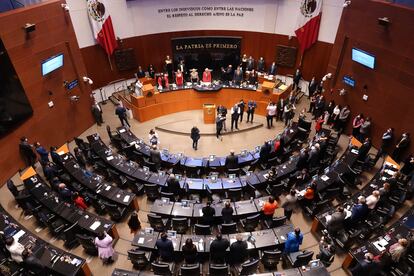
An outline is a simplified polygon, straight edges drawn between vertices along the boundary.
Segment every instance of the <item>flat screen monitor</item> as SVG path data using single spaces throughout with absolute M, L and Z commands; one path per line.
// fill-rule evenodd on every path
M 369 68 L 374 69 L 375 65 L 375 56 L 364 51 L 356 48 L 352 48 L 352 60 L 365 66 Z
M 349 76 L 344 76 L 343 78 L 343 82 L 349 86 L 354 87 L 355 87 L 355 80 Z
M 63 66 L 63 53 L 56 55 L 47 59 L 42 62 L 41 67 L 42 72 L 42 76 L 44 76 L 54 71 Z

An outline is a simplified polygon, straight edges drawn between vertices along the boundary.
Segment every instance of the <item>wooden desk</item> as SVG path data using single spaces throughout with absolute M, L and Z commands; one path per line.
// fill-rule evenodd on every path
M 192 89 L 178 90 L 160 93 L 154 93 L 150 101 L 143 97 L 138 97 L 131 95 L 131 101 L 125 98 L 122 98 L 124 105 L 132 110 L 135 119 L 141 122 L 147 121 L 158 117 L 182 111 L 202 109 L 203 103 L 210 103 L 216 105 L 222 104 L 228 108 L 228 109 L 243 98 L 246 103 L 249 100 L 254 100 L 257 104 L 255 114 L 266 116 L 266 107 L 270 101 L 277 102 L 281 98 L 286 98 L 289 94 L 291 87 L 282 92 L 265 94 L 260 91 L 256 91 L 230 88 L 224 88 L 216 92 L 198 92 Z

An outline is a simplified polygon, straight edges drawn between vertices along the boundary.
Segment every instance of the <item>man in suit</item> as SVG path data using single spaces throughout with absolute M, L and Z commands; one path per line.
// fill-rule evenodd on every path
M 302 75 L 300 69 L 298 68 L 295 73 L 293 77 L 293 85 L 292 90 L 297 90 L 299 86 L 299 83 L 302 77 Z
M 104 123 L 102 116 L 102 109 L 99 103 L 96 102 L 96 100 L 94 100 L 91 110 L 94 118 L 98 126 L 101 126 L 102 123 Z
M 22 158 L 27 166 L 34 166 L 34 165 L 36 161 L 36 155 L 33 150 L 33 145 L 29 144 L 28 139 L 24 136 L 22 137 L 21 137 L 19 145 L 19 150 Z
M 296 166 L 298 170 L 301 170 L 308 167 L 308 162 L 307 164 L 309 157 L 308 150 L 307 148 L 300 150 L 299 158 L 297 163 Z
M 245 103 L 243 99 L 241 99 L 239 103 L 238 104 L 238 105 L 240 109 L 240 113 L 239 115 L 240 119 L 240 123 L 241 123 L 243 119 L 243 115 L 245 107 Z
M 308 163 L 309 169 L 315 168 L 315 167 L 319 166 L 320 156 L 320 146 L 319 144 L 315 144 L 315 145 L 311 147 L 311 149 L 309 153 Z
M 308 89 L 309 95 L 308 93 L 308 98 L 312 97 L 312 96 L 315 92 L 317 90 L 318 84 L 315 79 L 315 77 L 312 77 L 312 78 L 308 85 Z
M 275 76 L 277 71 L 277 67 L 275 62 L 272 62 L 271 66 L 269 67 L 268 74 L 271 75 Z
M 240 113 L 240 108 L 238 104 L 236 103 L 231 109 L 231 131 L 233 131 L 234 126 L 237 131 L 238 129 L 238 120 Z
M 231 154 L 227 156 L 225 161 L 225 165 L 227 169 L 237 169 L 238 167 L 238 156 L 236 155 L 235 154 L 234 150 L 231 150 L 230 153 Z
M 166 262 L 170 262 L 173 261 L 174 246 L 173 245 L 172 241 L 168 239 L 168 237 L 167 233 L 163 232 L 161 235 L 161 238 L 157 240 L 155 245 L 158 250 L 158 252 L 162 261 Z
M 315 104 L 315 118 L 319 118 L 323 113 L 325 110 L 325 101 L 324 96 L 321 95 L 317 100 Z
M 371 142 L 370 138 L 366 138 L 364 141 L 364 142 L 359 149 L 358 158 L 359 161 L 364 161 L 366 159 L 367 155 L 369 152 L 371 148 Z
M 382 135 L 382 139 L 381 150 L 383 152 L 387 150 L 390 146 L 392 142 L 393 136 L 393 128 L 388 128 L 386 132 Z
M 265 62 L 263 57 L 260 57 L 258 61 L 257 67 L 257 71 L 262 73 L 263 72 L 265 71 Z
M 283 121 L 283 116 L 284 110 L 286 103 L 286 101 L 282 98 L 281 100 L 280 98 L 277 104 L 277 108 L 276 121 Z
M 181 71 L 183 73 L 184 79 L 185 80 L 189 79 L 188 78 L 188 73 L 185 65 L 184 60 L 181 59 L 178 65 L 177 64 L 177 69 Z
M 256 102 L 252 100 L 249 100 L 247 106 L 247 122 L 249 122 L 249 119 L 251 123 L 253 123 L 253 119 L 255 110 L 257 106 Z
M 401 158 L 405 150 L 409 147 L 410 143 L 410 135 L 407 131 L 407 133 L 403 133 L 394 150 L 392 154 L 393 159 L 398 162 L 402 161 L 401 160 Z
M 246 70 L 248 71 L 252 71 L 250 70 L 254 69 L 254 60 L 252 56 L 250 56 L 247 61 L 247 66 Z
M 26 270 L 24 271 L 29 271 L 35 274 L 36 275 L 47 275 L 45 267 L 38 258 L 35 257 L 29 249 L 25 249 L 22 253 L 22 256 L 23 260 L 22 267 Z
M 130 125 L 127 119 L 127 112 L 126 108 L 122 106 L 118 103 L 116 105 L 115 113 L 118 117 L 123 127 L 127 126 L 130 127 Z
M 206 225 L 213 225 L 214 222 L 215 210 L 212 206 L 211 208 L 211 203 L 210 201 L 205 204 L 207 205 L 202 208 L 202 215 L 203 213 L 202 219 L 202 223 Z
M 162 160 L 160 151 L 158 150 L 156 145 L 154 144 L 151 149 L 150 152 L 150 158 L 152 163 L 154 163 L 157 170 L 161 167 L 161 162 Z
M 359 196 L 358 199 L 358 204 L 355 204 L 352 209 L 350 218 L 347 220 L 347 224 L 351 226 L 360 221 L 364 219 L 365 219 L 369 212 L 369 209 L 366 203 L 366 198 L 363 196 Z
M 247 250 L 248 246 L 246 241 L 243 241 L 243 238 L 241 234 L 237 234 L 235 242 L 231 244 L 230 249 L 231 263 L 234 264 L 239 264 L 243 263 L 246 259 L 248 255 L 248 251 Z
M 339 206 L 336 211 L 332 214 L 330 219 L 331 220 L 327 221 L 327 228 L 329 232 L 330 233 L 334 235 L 340 230 L 343 229 L 343 223 L 345 219 L 346 215 L 342 206 Z
M 271 151 L 271 147 L 270 143 L 266 141 L 261 147 L 260 149 L 259 158 L 261 163 L 266 163 L 268 161 Z
M 216 126 L 216 135 L 217 139 L 223 140 L 222 139 L 221 132 L 223 128 L 226 117 L 219 113 L 217 117 L 216 118 L 216 122 L 215 120 Z
M 168 179 L 167 182 L 168 192 L 173 193 L 175 195 L 181 195 L 181 187 L 179 181 L 176 179 L 174 174 L 170 174 Z
M 145 73 L 140 65 L 139 67 L 138 65 L 138 71 L 137 69 L 136 77 L 137 79 L 142 78 L 146 77 L 145 76 Z
M 215 263 L 220 264 L 225 263 L 225 257 L 226 251 L 227 249 L 230 245 L 229 241 L 225 238 L 224 239 L 220 233 L 216 235 L 216 239 L 211 242 L 210 247 L 210 256 L 213 263 Z

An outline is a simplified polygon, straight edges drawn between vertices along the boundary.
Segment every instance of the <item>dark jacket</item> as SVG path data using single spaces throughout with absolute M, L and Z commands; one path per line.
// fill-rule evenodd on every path
M 331 233 L 335 233 L 342 229 L 343 229 L 343 224 L 346 215 L 345 212 L 335 212 L 331 215 L 331 219 L 328 223 L 327 228 Z
M 174 178 L 169 178 L 167 182 L 168 190 L 170 193 L 174 193 L 175 195 L 179 193 L 181 189 L 181 188 L 180 184 L 178 180 Z
M 199 140 L 200 138 L 200 132 L 198 128 L 193 127 L 191 130 L 191 135 L 190 135 L 192 140 Z
M 32 256 L 29 256 L 23 260 L 22 265 L 24 269 L 32 272 L 36 274 L 34 275 L 47 275 L 46 272 L 46 270 L 44 266 L 39 259 L 31 255 Z
M 216 240 L 218 239 L 213 240 L 211 244 L 210 245 L 210 253 L 211 259 L 215 262 L 219 262 L 217 263 L 223 262 L 224 264 L 225 260 L 225 256 L 227 248 L 231 245 L 230 244 L 228 240 L 224 238 L 220 239 L 222 240 Z
M 364 218 L 368 215 L 369 210 L 367 205 L 365 204 L 356 204 L 352 209 L 352 213 L 350 219 L 352 223 L 357 222 Z
M 265 143 L 260 149 L 260 155 L 259 153 L 260 159 L 262 162 L 264 161 L 267 161 L 269 158 L 271 150 L 271 147 L 269 143 Z
M 206 206 L 202 208 L 203 218 L 203 223 L 209 225 L 210 225 L 214 222 L 215 210 L 213 207 L 209 206 Z
M 364 142 L 360 148 L 359 150 L 358 157 L 359 160 L 364 160 L 366 157 L 371 148 L 371 142 Z
M 232 264 L 238 264 L 243 263 L 246 259 L 248 255 L 248 254 L 247 250 L 248 246 L 246 241 L 237 241 L 233 243 L 232 243 L 230 247 L 230 254 L 231 260 L 230 260 Z
M 115 114 L 120 118 L 126 118 L 126 108 L 121 106 L 118 106 L 115 111 Z
M 237 169 L 238 167 L 238 156 L 236 155 L 230 155 L 228 156 L 227 156 L 225 161 L 225 165 L 227 169 Z
M 156 164 L 160 164 L 162 160 L 161 157 L 161 153 L 157 150 L 152 149 L 150 150 L 150 154 L 151 162 L 152 162 Z
M 221 213 L 223 221 L 225 222 L 223 223 L 231 223 L 233 218 L 233 213 L 234 211 L 232 207 L 231 206 L 228 208 L 223 208 Z
M 184 254 L 184 259 L 187 264 L 193 264 L 196 262 L 197 258 L 197 248 L 194 244 L 192 247 L 189 247 L 184 244 L 182 248 L 183 256 Z
M 158 250 L 158 252 L 163 261 L 170 261 L 173 259 L 173 255 L 174 249 L 172 241 L 168 239 L 163 240 L 162 238 L 156 241 L 156 244 L 155 244 Z

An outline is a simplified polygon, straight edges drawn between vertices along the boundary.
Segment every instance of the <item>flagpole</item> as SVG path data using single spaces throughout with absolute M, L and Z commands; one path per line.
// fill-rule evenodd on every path
M 111 71 L 113 71 L 113 67 L 111 61 L 110 56 L 111 55 L 107 54 L 108 60 L 110 67 Z

